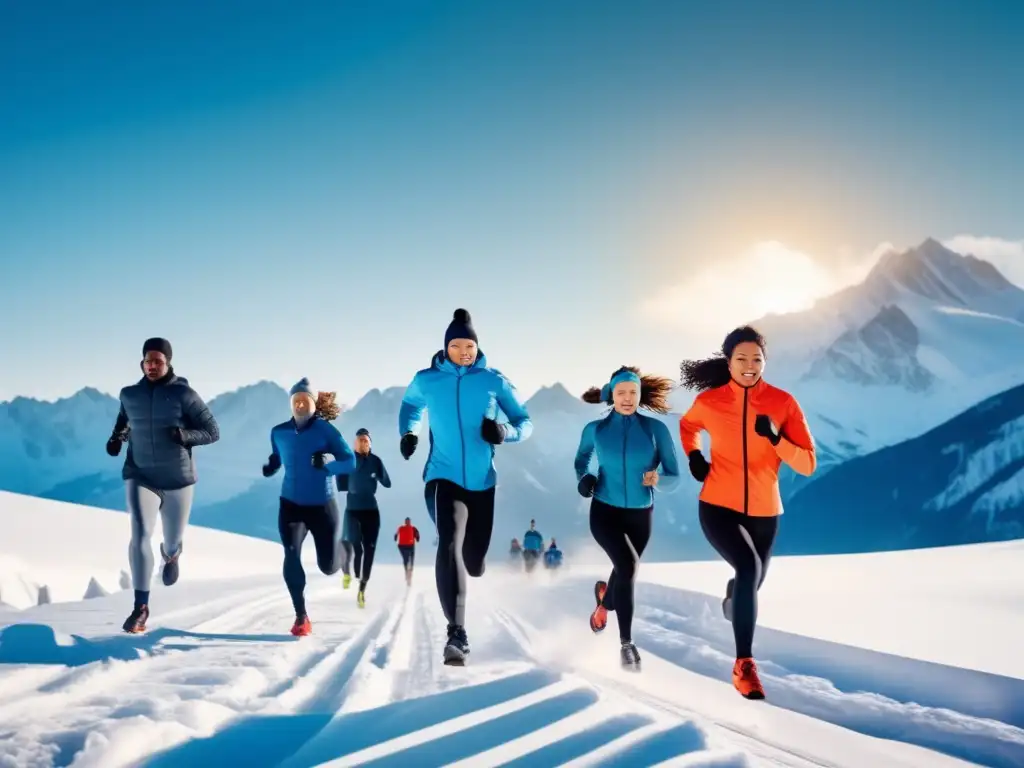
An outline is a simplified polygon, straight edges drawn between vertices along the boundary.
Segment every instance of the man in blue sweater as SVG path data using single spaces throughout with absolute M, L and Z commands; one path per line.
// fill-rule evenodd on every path
M 334 476 L 351 473 L 356 467 L 355 456 L 336 427 L 329 422 L 339 414 L 331 393 L 317 393 L 311 387 L 308 379 L 304 378 L 290 389 L 292 418 L 271 429 L 271 454 L 263 469 L 263 477 L 270 477 L 283 467 L 285 472 L 280 495 L 279 518 L 279 534 L 285 551 L 283 570 L 284 579 L 293 603 L 296 618 L 290 633 L 297 636 L 309 635 L 312 631 L 304 600 L 305 574 L 301 561 L 302 546 L 307 534 L 313 535 L 319 569 L 327 576 L 336 573 L 340 566 L 339 530 L 340 517 L 334 497 Z M 324 454 L 331 454 L 335 460 L 327 461 Z
M 531 572 L 541 556 L 544 544 L 542 535 L 536 528 L 535 520 L 531 519 L 529 530 L 524 534 L 523 545 L 523 556 L 524 562 L 527 572 Z
M 417 448 L 424 412 L 429 412 L 430 447 L 424 470 L 428 510 L 437 527 L 439 538 L 435 572 L 440 601 L 448 624 L 448 637 L 443 655 L 445 664 L 462 665 L 470 647 L 464 626 L 467 576 L 481 577 L 493 527 L 496 474 L 493 462 L 496 444 L 526 441 L 534 429 L 526 409 L 512 383 L 498 371 L 488 367 L 468 311 L 457 309 L 445 333 L 444 348 L 434 356 L 429 367 L 417 372 L 406 390 L 399 412 L 400 451 L 407 460 Z M 499 410 L 508 418 L 499 422 Z
M 183 550 L 183 539 L 190 513 L 197 477 L 192 454 L 193 447 L 212 444 L 219 439 L 219 426 L 202 398 L 190 387 L 187 380 L 176 375 L 171 365 L 172 346 L 165 338 L 150 338 L 143 345 L 142 380 L 119 391 L 120 408 L 112 434 L 106 445 L 108 456 L 118 456 L 125 441 L 128 449 L 122 472 L 125 483 L 131 530 L 129 561 L 135 593 L 134 608 L 122 626 L 126 633 L 145 632 L 149 611 L 149 594 L 154 561 L 151 540 L 159 517 L 162 524 L 163 541 L 160 550 L 163 559 L 162 580 L 167 587 L 175 584 L 179 576 L 179 558 Z

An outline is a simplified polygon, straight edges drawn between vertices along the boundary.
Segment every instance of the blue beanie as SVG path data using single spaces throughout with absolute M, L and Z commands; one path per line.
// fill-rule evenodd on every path
M 310 395 L 315 400 L 317 399 L 318 393 L 312 389 L 308 378 L 304 377 L 292 387 L 289 392 L 290 397 L 300 393 L 304 393 Z
M 453 314 L 453 319 L 446 330 L 444 346 L 446 350 L 453 339 L 468 339 L 478 343 L 478 339 L 472 324 L 472 320 L 470 314 L 467 310 L 459 308 Z

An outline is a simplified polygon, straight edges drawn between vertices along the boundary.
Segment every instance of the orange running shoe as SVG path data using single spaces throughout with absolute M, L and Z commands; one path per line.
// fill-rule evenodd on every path
M 736 661 L 733 670 L 733 685 L 741 695 L 750 700 L 761 700 L 765 698 L 765 693 L 759 677 L 756 665 L 752 658 L 743 658 Z
M 294 624 L 290 631 L 293 636 L 307 636 L 311 634 L 312 630 L 311 623 L 308 616 L 297 616 Z
M 598 633 L 604 630 L 607 624 L 607 611 L 603 605 L 603 599 L 607 589 L 607 584 L 601 580 L 595 583 L 595 597 L 597 605 L 590 617 L 590 627 L 594 633 Z

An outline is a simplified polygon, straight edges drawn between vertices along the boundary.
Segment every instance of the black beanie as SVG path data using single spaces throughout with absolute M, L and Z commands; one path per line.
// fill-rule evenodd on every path
M 155 337 L 146 340 L 143 346 L 142 353 L 143 358 L 150 351 L 154 351 L 162 353 L 169 363 L 172 357 L 172 348 L 170 342 L 163 338 Z
M 444 346 L 446 349 L 453 339 L 468 339 L 478 343 L 478 339 L 472 324 L 472 320 L 468 311 L 460 308 L 455 310 L 453 314 L 453 319 L 446 330 Z
M 368 429 L 364 428 L 360 428 L 356 433 L 356 437 L 359 437 L 364 435 L 368 437 L 369 439 L 370 435 Z

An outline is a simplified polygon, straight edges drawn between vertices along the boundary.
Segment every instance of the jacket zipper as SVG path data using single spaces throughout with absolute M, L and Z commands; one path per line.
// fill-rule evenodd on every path
M 623 457 L 622 461 L 623 467 L 623 479 L 624 501 L 624 507 L 628 508 L 628 486 L 627 463 L 627 452 L 628 430 L 630 423 L 624 419 L 623 428 Z
M 460 438 L 463 476 L 463 487 L 465 488 L 467 484 L 466 471 L 466 461 L 465 438 L 463 430 L 461 415 L 461 387 L 462 375 L 457 375 L 456 407 Z
M 742 417 L 742 439 L 743 461 L 744 483 L 744 514 L 749 516 L 749 487 L 747 433 L 747 417 L 748 395 L 749 390 L 744 387 Z
M 151 386 L 150 391 L 151 408 L 150 417 L 151 447 L 151 459 L 155 466 L 156 460 L 156 453 L 155 436 L 156 430 L 154 422 L 155 416 L 155 388 Z

